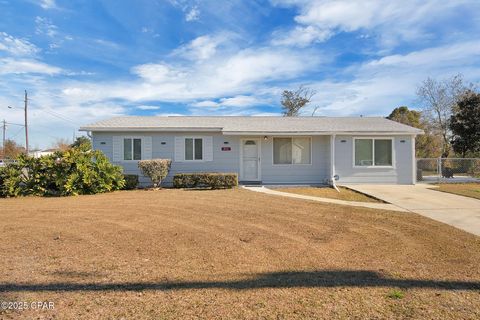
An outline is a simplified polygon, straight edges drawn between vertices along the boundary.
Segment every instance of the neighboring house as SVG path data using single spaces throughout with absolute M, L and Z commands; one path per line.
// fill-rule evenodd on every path
M 137 166 L 138 160 L 157 158 L 172 159 L 171 171 L 165 182 L 169 184 L 174 173 L 203 172 L 238 172 L 240 182 L 271 184 L 316 184 L 331 183 L 334 178 L 343 183 L 414 184 L 416 179 L 415 158 L 415 136 L 424 133 L 418 129 L 379 117 L 192 117 L 185 116 L 167 117 L 132 117 L 118 117 L 84 126 L 79 130 L 91 132 L 93 148 L 104 152 L 113 163 L 121 165 L 127 174 L 139 174 L 143 184 L 148 182 L 140 173 Z
M 36 150 L 29 152 L 29 155 L 35 158 L 39 158 L 43 156 L 51 155 L 52 154 L 56 151 L 59 151 L 56 149 L 48 149 L 44 150 Z

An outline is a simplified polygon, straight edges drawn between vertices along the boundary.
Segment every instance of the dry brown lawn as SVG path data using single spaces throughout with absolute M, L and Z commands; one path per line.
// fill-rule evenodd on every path
M 284 187 L 275 189 L 275 190 L 297 194 L 312 196 L 342 200 L 350 201 L 365 202 L 383 202 L 379 200 L 347 188 L 339 187 L 340 192 L 339 192 L 332 188 L 328 187 L 296 187 L 282 188 Z
M 440 184 L 439 183 L 438 188 L 433 188 L 433 190 L 441 191 L 469 197 L 473 198 L 480 199 L 480 183 L 463 183 L 459 184 L 455 183 L 450 183 L 452 184 Z
M 40 198 L 0 199 L 0 301 L 53 301 L 55 310 L 0 311 L 0 318 L 11 319 L 199 319 L 316 319 L 320 318 L 395 319 L 480 319 L 480 238 L 440 223 L 412 214 L 325 204 L 238 190 L 188 191 L 174 190 L 117 192 L 110 194 L 64 198 Z

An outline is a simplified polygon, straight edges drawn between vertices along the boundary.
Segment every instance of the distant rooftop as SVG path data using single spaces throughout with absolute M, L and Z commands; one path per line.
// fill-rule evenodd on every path
M 296 133 L 315 133 L 319 134 L 338 133 L 381 133 L 390 134 L 394 133 L 401 134 L 422 134 L 422 130 L 380 117 L 276 117 L 270 116 L 266 117 L 248 116 L 224 116 L 220 117 L 212 116 L 208 117 L 198 116 L 126 116 L 124 117 L 116 117 L 83 126 L 79 130 L 86 131 L 215 131 L 232 134 L 249 133 L 253 134 Z

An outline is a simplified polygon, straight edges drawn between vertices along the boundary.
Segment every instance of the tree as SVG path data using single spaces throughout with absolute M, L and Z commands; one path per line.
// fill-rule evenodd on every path
M 413 110 L 409 110 L 407 106 L 401 106 L 394 109 L 387 118 L 388 119 L 404 124 L 417 128 L 423 129 L 423 127 L 421 123 L 421 112 Z
M 431 158 L 440 156 L 441 152 L 441 138 L 435 134 L 429 124 L 422 116 L 421 112 L 413 110 L 409 110 L 407 106 L 402 106 L 394 109 L 387 118 L 394 121 L 424 130 L 424 134 L 417 136 L 415 143 L 416 151 L 416 156 L 422 158 Z
M 7 139 L 6 141 L 5 139 L 5 150 L 2 149 L 0 153 L 4 159 L 16 159 L 20 154 L 25 153 L 25 148 L 22 146 L 18 144 L 13 140 L 11 140 Z
M 450 129 L 452 133 L 452 138 L 451 142 L 454 152 L 461 154 L 463 158 L 469 153 L 474 154 L 480 152 L 480 94 L 470 91 L 469 90 L 457 104 L 457 112 L 450 117 Z
M 56 140 L 53 145 L 52 148 L 59 151 L 65 151 L 69 149 L 70 149 L 71 145 L 67 139 L 60 138 Z
M 282 94 L 281 104 L 282 104 L 283 115 L 292 117 L 299 116 L 300 110 L 306 106 L 311 100 L 311 99 L 316 93 L 315 91 L 301 85 L 296 91 L 284 90 Z
M 428 120 L 434 129 L 442 138 L 442 157 L 448 157 L 450 150 L 451 133 L 449 125 L 450 119 L 455 110 L 460 97 L 469 89 L 473 89 L 473 84 L 465 85 L 461 74 L 459 74 L 444 80 L 438 80 L 427 78 L 417 89 L 417 94 L 419 101 L 422 105 L 423 109 L 423 114 Z
M 88 149 L 92 149 L 92 146 L 91 141 L 88 137 L 84 136 L 79 136 L 81 137 L 77 137 L 75 141 L 69 146 L 72 147 L 79 147 L 80 145 L 84 145 L 88 146 Z

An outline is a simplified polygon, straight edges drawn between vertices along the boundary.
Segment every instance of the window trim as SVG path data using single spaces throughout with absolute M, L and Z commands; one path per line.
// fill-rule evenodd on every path
M 121 142 L 122 148 L 121 146 L 122 154 L 122 158 L 121 162 L 137 162 L 143 160 L 144 160 L 144 138 L 141 136 L 121 136 Z M 134 144 L 133 139 L 140 139 L 141 143 L 141 156 L 140 160 L 135 160 L 133 159 L 134 153 Z M 126 160 L 125 157 L 125 147 L 124 140 L 127 139 L 131 139 L 132 141 L 132 159 L 130 160 Z
M 359 136 L 357 137 L 353 137 L 352 144 L 352 162 L 353 168 L 359 168 L 372 169 L 379 168 L 377 169 L 385 168 L 396 169 L 395 152 L 395 141 L 394 137 L 377 137 L 379 136 L 374 137 L 368 136 L 363 137 Z M 355 158 L 355 154 L 356 140 L 366 140 L 364 139 L 372 140 L 372 165 L 368 166 L 362 166 L 356 165 Z M 391 140 L 392 151 L 391 155 L 392 157 L 392 165 L 375 165 L 375 140 Z
M 272 143 L 271 141 L 272 149 L 272 166 L 278 166 L 282 167 L 291 166 L 312 166 L 313 164 L 313 140 L 312 136 L 272 136 Z M 310 162 L 305 164 L 299 163 L 293 163 L 293 154 L 292 157 L 292 163 L 288 164 L 275 164 L 274 161 L 274 139 L 277 138 L 289 138 L 293 140 L 294 138 L 308 138 L 310 141 Z M 292 151 L 293 153 L 293 149 L 292 147 Z M 293 141 L 292 140 L 292 143 L 293 145 Z
M 183 136 L 183 161 L 186 162 L 205 162 L 205 137 L 203 136 Z M 193 139 L 193 144 L 192 142 L 193 147 L 193 151 L 192 149 L 193 154 L 193 158 L 192 160 L 188 160 L 185 158 L 186 148 L 186 139 Z M 202 141 L 202 159 L 195 159 L 195 139 L 201 139 Z

